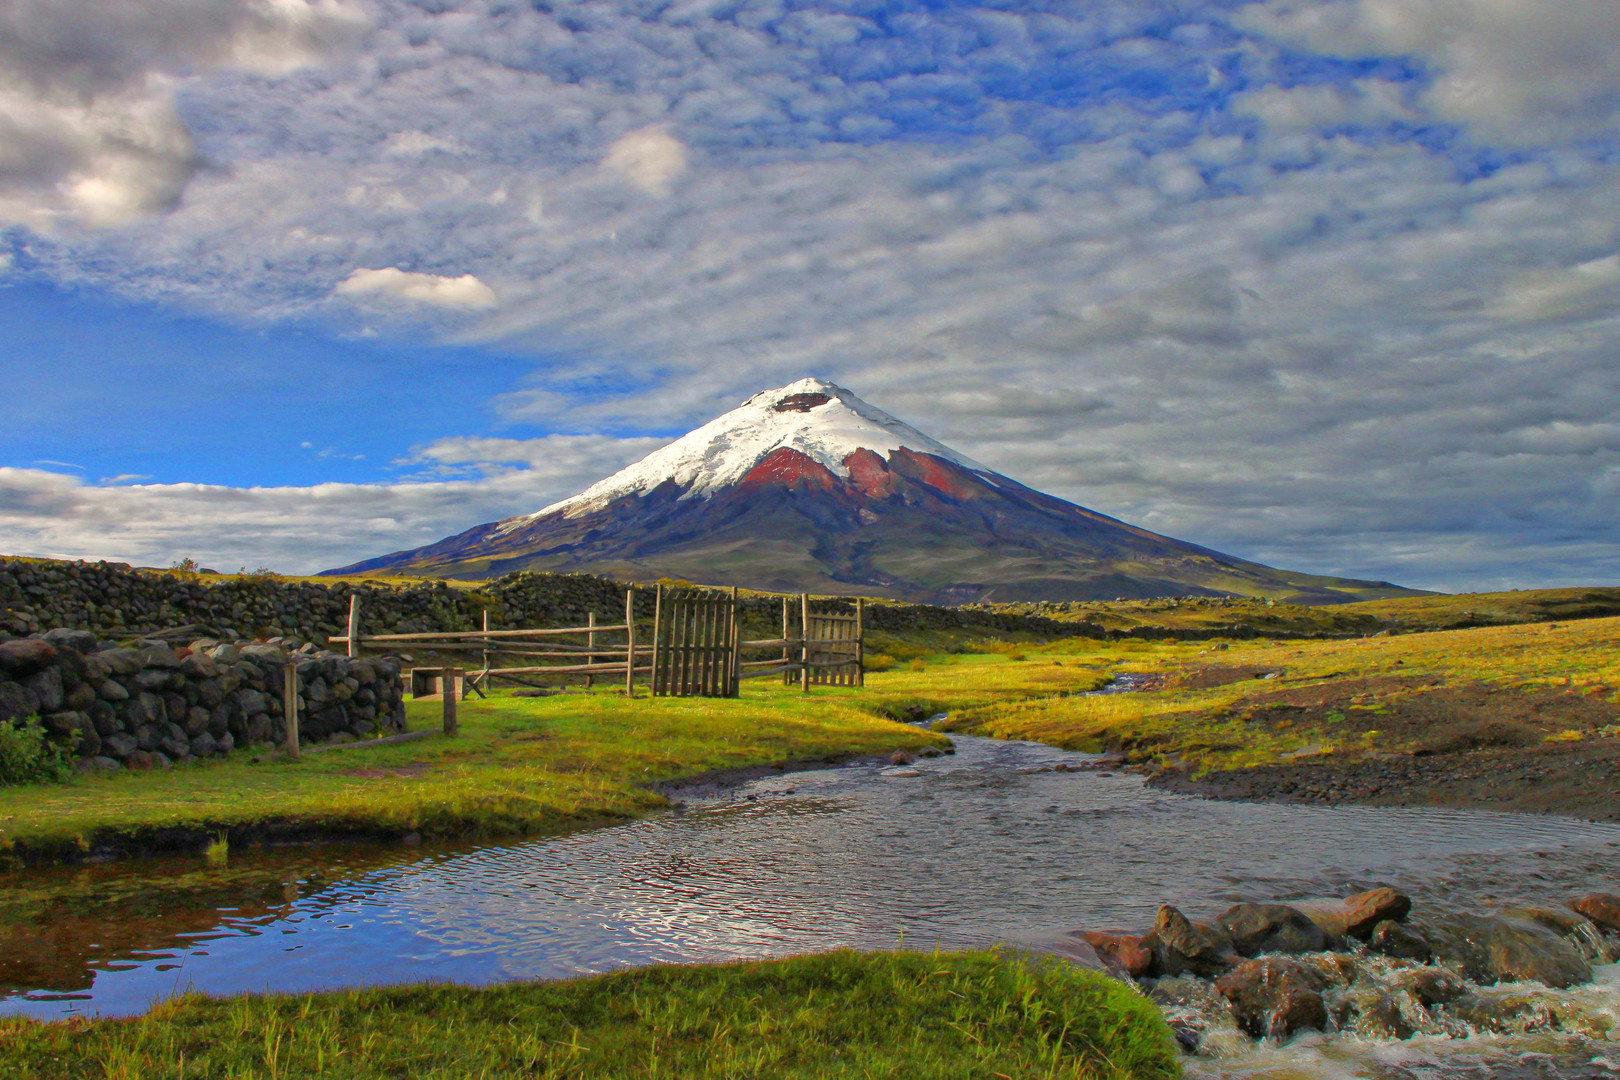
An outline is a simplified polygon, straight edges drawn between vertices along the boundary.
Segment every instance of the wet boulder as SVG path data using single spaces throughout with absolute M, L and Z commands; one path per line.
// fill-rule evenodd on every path
M 1462 970 L 1470 978 L 1479 983 L 1536 981 L 1558 989 L 1591 981 L 1591 968 L 1576 948 L 1557 933 L 1529 920 L 1506 916 L 1451 915 L 1433 921 L 1426 935 L 1437 956 Z
M 1466 1024 L 1476 1032 L 1497 1034 L 1542 1031 L 1557 1028 L 1557 1017 L 1546 1004 L 1524 996 L 1471 993 L 1462 996 L 1444 1006 L 1444 1014 Z
M 1206 924 L 1195 924 L 1176 908 L 1165 904 L 1160 908 L 1153 930 L 1141 940 L 1141 946 L 1152 953 L 1155 971 L 1160 974 L 1175 976 L 1185 973 L 1206 976 L 1218 975 L 1233 966 L 1239 959 L 1224 931 Z
M 1281 1039 L 1306 1029 L 1325 1030 L 1328 1023 L 1327 1009 L 1322 994 L 1329 984 L 1324 976 L 1299 961 L 1279 956 L 1267 956 L 1245 962 L 1216 980 L 1215 987 L 1230 1004 L 1238 1025 L 1254 1038 L 1270 1037 Z
M 1289 902 L 1290 906 L 1304 913 L 1327 935 L 1338 938 L 1351 937 L 1365 940 L 1377 924 L 1386 920 L 1403 921 L 1410 912 L 1411 899 L 1386 886 L 1344 898 L 1316 898 Z
M 1400 972 L 1393 983 L 1396 988 L 1407 993 L 1419 1004 L 1426 1008 L 1432 1008 L 1458 999 L 1467 993 L 1467 985 L 1462 978 L 1442 968 L 1428 966 Z
M 1431 958 L 1432 952 L 1426 939 L 1416 929 L 1393 920 L 1385 920 L 1375 925 L 1367 940 L 1369 950 L 1388 957 L 1426 962 Z
M 1149 974 L 1153 966 L 1153 953 L 1144 947 L 1140 936 L 1110 931 L 1085 931 L 1077 935 L 1093 948 L 1104 961 L 1118 968 L 1132 978 L 1140 978 Z
M 1303 913 L 1290 906 L 1278 904 L 1237 904 L 1218 917 L 1217 922 L 1230 938 L 1236 951 L 1246 957 L 1272 952 L 1291 953 L 1317 952 L 1329 948 L 1329 939 L 1319 926 Z
M 1620 895 L 1594 893 L 1571 903 L 1572 909 L 1592 922 L 1612 932 L 1620 932 Z
M 1382 991 L 1374 991 L 1355 1001 L 1343 1026 L 1364 1037 L 1403 1039 L 1409 1038 L 1416 1029 L 1403 1013 L 1399 1003 L 1393 995 Z

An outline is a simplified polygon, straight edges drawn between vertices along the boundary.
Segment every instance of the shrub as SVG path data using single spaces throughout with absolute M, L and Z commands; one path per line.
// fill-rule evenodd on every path
M 0 786 L 47 782 L 60 782 L 69 778 L 73 771 L 71 749 L 48 741 L 38 717 L 32 715 L 23 719 L 21 723 L 0 721 Z
M 922 659 L 913 659 L 908 666 L 909 670 L 915 672 L 921 672 L 926 670 L 926 666 Z
M 897 661 L 894 657 L 884 653 L 868 654 L 863 660 L 863 670 L 874 672 L 882 672 L 890 670 L 896 666 Z

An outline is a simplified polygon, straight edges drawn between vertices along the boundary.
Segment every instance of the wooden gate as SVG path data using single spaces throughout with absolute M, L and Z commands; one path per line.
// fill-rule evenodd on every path
M 653 696 L 738 697 L 738 590 L 733 589 L 729 595 L 660 589 L 655 614 L 652 684 Z
M 862 628 L 860 615 L 827 614 L 807 613 L 806 618 L 805 664 L 809 685 L 863 686 Z

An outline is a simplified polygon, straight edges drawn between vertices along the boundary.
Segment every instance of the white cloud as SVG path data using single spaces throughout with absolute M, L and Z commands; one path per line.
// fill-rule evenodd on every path
M 1620 311 L 1620 255 L 1612 255 L 1567 268 L 1541 269 L 1528 272 L 1509 282 L 1490 309 L 1491 313 L 1503 319 L 1518 322 L 1531 322 L 1571 318 Z
M 378 269 L 357 269 L 335 287 L 335 292 L 348 296 L 386 295 L 445 308 L 493 308 L 498 302 L 495 292 L 471 273 L 453 277 L 403 271 L 393 267 Z
M 1348 126 L 1381 126 L 1392 121 L 1417 122 L 1421 115 L 1406 105 L 1400 86 L 1384 80 L 1362 79 L 1344 87 L 1323 84 L 1288 87 L 1268 86 L 1233 97 L 1232 107 L 1235 112 L 1255 116 L 1277 131 L 1310 131 Z
M 140 484 L 141 476 L 113 476 L 97 487 L 72 476 L 40 470 L 0 467 L 0 552 L 70 558 L 108 558 L 164 566 L 185 555 L 214 566 L 269 565 L 288 572 L 310 572 L 428 543 L 477 523 L 527 513 L 572 494 L 668 440 L 593 436 L 554 436 L 535 440 L 444 439 L 419 450 L 416 460 L 440 464 L 478 466 L 465 471 L 489 473 L 476 479 L 447 479 L 392 483 L 240 488 L 200 484 Z M 488 468 L 494 463 L 527 467 Z
M 1273 0 L 1241 10 L 1237 22 L 1279 40 L 1329 57 L 1409 56 L 1424 60 L 1435 76 L 1420 100 L 1437 119 L 1462 125 L 1481 141 L 1517 146 L 1612 138 L 1620 127 L 1620 5 L 1604 0 L 1320 0 Z
M 366 23 L 358 8 L 343 0 L 168 0 L 155 6 L 118 0 L 74 0 L 70 18 L 56 0 L 17 0 L 0 8 L 0 218 L 45 230 L 64 220 L 111 227 L 172 208 L 202 162 L 176 106 L 176 87 L 182 75 L 214 69 L 277 77 L 325 59 L 352 41 Z
M 669 196 L 674 181 L 687 170 L 687 154 L 685 145 L 660 127 L 649 127 L 630 132 L 613 142 L 603 160 L 604 167 L 619 173 L 650 194 L 660 197 Z
M 1620 173 L 1581 139 L 1614 140 L 1606 60 L 1582 53 L 1566 2 L 1526 6 L 1557 26 L 1524 30 L 1536 77 L 1513 65 L 1504 4 L 1267 4 L 1248 8 L 1243 22 L 1272 38 L 1233 40 L 1222 9 L 1178 5 L 1170 35 L 1164 5 L 1104 2 L 996 15 L 956 4 L 909 14 L 905 34 L 780 12 L 769 3 L 631 11 L 603 4 L 561 13 L 482 0 L 381 3 L 364 61 L 270 84 L 233 75 L 186 75 L 179 94 L 209 168 L 193 175 L 172 214 L 110 232 L 26 237 L 31 274 L 272 328 L 286 321 L 390 338 L 455 338 L 543 356 L 542 377 L 493 401 L 496 418 L 568 430 L 670 430 L 705 420 L 758 388 L 824 374 L 1018 479 L 1178 535 L 1293 566 L 1445 583 L 1454 544 L 1478 575 L 1534 549 L 1543 575 L 1594 569 L 1615 517 L 1616 298 L 1607 262 L 1620 247 Z M 548 451 L 525 440 L 464 440 L 424 447 L 415 467 L 492 475 L 544 468 Z M 1431 77 L 1400 83 L 1398 63 L 1355 78 L 1320 56 L 1413 56 Z M 440 536 L 498 513 L 470 495 L 445 512 Z M 1059 72 L 1080 81 L 1072 98 L 1027 101 L 1022 91 Z M 1470 139 L 1402 132 L 1436 120 L 1465 124 Z M 1477 109 L 1440 91 L 1481 76 Z M 59 169 L 31 187 L 67 206 Z M 1476 151 L 1492 138 L 1522 149 L 1508 160 Z M 1279 61 L 1276 40 L 1307 50 Z M 1252 87 L 1229 104 L 1221 85 Z M 1013 70 L 1020 92 L 996 96 Z M 612 471 L 603 457 L 582 482 Z
M 453 138 L 444 138 L 420 131 L 407 131 L 393 133 L 386 141 L 383 148 L 384 153 L 391 156 L 412 157 L 436 151 L 456 155 L 465 155 L 471 153 L 471 148 Z

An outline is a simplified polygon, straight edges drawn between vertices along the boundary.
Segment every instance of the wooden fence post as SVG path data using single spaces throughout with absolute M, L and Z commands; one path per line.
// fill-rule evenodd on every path
M 627 589 L 625 607 L 625 616 L 627 635 L 627 644 L 626 648 L 627 664 L 625 691 L 627 698 L 634 698 L 634 678 L 636 659 L 635 607 L 635 587 L 632 583 Z
M 443 730 L 445 735 L 454 737 L 458 732 L 458 695 L 456 685 L 459 670 L 453 667 L 444 667 L 442 671 L 441 681 L 443 688 Z
M 587 649 L 585 660 L 587 666 L 594 665 L 596 661 L 595 649 L 597 638 L 595 631 L 596 621 L 596 615 L 594 609 L 588 613 Z M 588 690 L 594 686 L 594 673 L 586 672 L 585 677 L 585 685 Z
M 791 662 L 790 648 L 787 642 L 790 636 L 789 598 L 784 594 L 782 601 L 781 636 L 783 640 L 782 657 L 783 670 L 782 675 L 783 685 L 791 685 L 791 673 L 789 669 Z
M 729 646 L 730 658 L 725 696 L 735 697 L 740 695 L 740 634 L 739 587 L 733 586 L 731 592 L 731 608 Z
M 857 598 L 856 605 L 855 640 L 856 645 L 855 652 L 856 663 L 855 680 L 855 686 L 864 687 L 864 598 Z
M 488 676 L 491 666 L 490 661 L 489 640 L 486 636 L 483 642 L 484 647 L 481 653 L 481 663 L 484 674 L 484 683 L 485 687 L 492 686 Z M 491 620 L 489 611 L 487 609 L 482 612 L 482 622 L 483 630 L 486 635 L 491 631 Z
M 300 758 L 298 714 L 298 681 L 296 660 L 283 665 L 283 714 L 285 729 L 285 748 L 289 757 L 295 759 Z
M 650 683 L 650 696 L 657 697 L 660 691 L 660 654 L 661 644 L 666 652 L 668 645 L 663 643 L 661 638 L 662 628 L 663 585 L 659 583 L 656 587 L 655 598 L 655 614 L 652 644 L 652 669 Z
M 802 664 L 800 676 L 802 692 L 808 693 L 810 684 L 809 595 L 805 593 L 801 594 Z
M 360 624 L 360 597 L 357 591 L 351 593 L 347 627 L 348 640 L 347 645 L 347 650 L 349 658 L 357 658 L 360 654 L 360 644 L 359 640 Z

